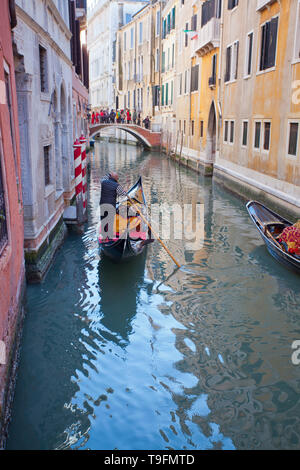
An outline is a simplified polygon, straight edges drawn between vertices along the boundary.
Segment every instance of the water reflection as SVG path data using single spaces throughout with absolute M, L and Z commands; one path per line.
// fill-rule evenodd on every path
M 291 343 L 300 337 L 300 301 L 299 278 L 276 263 L 265 249 L 245 210 L 244 203 L 215 183 L 179 166 L 162 155 L 146 153 L 139 148 L 115 144 L 99 143 L 92 157 L 89 193 L 89 223 L 83 237 L 70 235 L 43 285 L 30 287 L 28 293 L 28 312 L 25 329 L 22 358 L 8 448 L 175 449 L 262 449 L 299 448 L 300 419 L 300 369 L 291 364 Z M 109 168 L 117 170 L 124 186 L 129 187 L 142 173 L 146 198 L 149 203 L 204 203 L 204 244 L 192 252 L 181 240 L 171 239 L 167 246 L 185 267 L 174 272 L 174 264 L 158 243 L 152 244 L 145 255 L 126 265 L 115 265 L 105 258 L 99 258 L 96 227 L 99 219 L 99 202 L 100 180 Z
M 135 316 L 137 311 L 137 305 L 139 301 L 140 291 L 144 278 L 146 252 L 135 258 L 129 263 L 120 264 L 120 265 L 112 263 L 110 259 L 102 256 L 98 266 L 100 293 L 101 298 L 100 302 L 101 314 L 101 324 L 105 329 L 102 330 L 102 335 L 108 339 L 117 342 L 118 344 L 126 346 L 128 343 L 130 334 L 132 333 L 132 320 Z

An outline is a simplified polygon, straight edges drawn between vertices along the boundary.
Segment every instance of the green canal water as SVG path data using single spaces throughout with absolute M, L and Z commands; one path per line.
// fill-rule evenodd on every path
M 280 265 L 268 254 L 248 216 L 243 202 L 214 182 L 178 165 L 161 155 L 144 152 L 139 148 L 104 142 L 96 145 L 91 161 L 89 193 L 89 221 L 83 235 L 69 234 L 43 284 L 28 286 L 27 311 L 22 344 L 21 358 L 7 449 L 14 449 L 253 449 L 300 449 L 300 367 L 292 364 L 292 342 L 300 338 L 300 278 Z M 204 244 L 197 250 L 188 249 L 184 241 L 173 239 L 166 243 L 173 253 L 186 267 L 170 276 L 175 266 L 157 241 L 149 247 L 146 254 L 128 264 L 116 265 L 100 257 L 97 242 L 97 228 L 99 217 L 100 178 L 109 168 L 119 171 L 121 181 L 127 188 L 142 173 L 148 203 L 204 203 Z

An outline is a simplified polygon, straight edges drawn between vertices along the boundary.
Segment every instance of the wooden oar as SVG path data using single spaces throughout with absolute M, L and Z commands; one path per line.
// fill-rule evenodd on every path
M 135 204 L 133 200 L 127 195 L 128 200 L 130 201 L 133 207 L 138 213 L 142 219 L 147 225 L 148 226 L 155 237 L 160 243 L 166 251 L 178 268 L 181 268 L 181 266 L 177 261 L 169 250 L 163 242 L 158 235 L 153 229 L 150 224 L 144 216 L 140 210 Z

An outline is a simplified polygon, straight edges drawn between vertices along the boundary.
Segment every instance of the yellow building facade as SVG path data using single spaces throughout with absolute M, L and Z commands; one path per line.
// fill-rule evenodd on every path
M 292 209 L 300 206 L 300 151 L 299 147 L 300 121 L 300 95 L 299 91 L 300 57 L 300 2 L 296 0 L 286 0 L 276 1 L 256 0 L 252 2 L 236 2 L 230 10 L 225 2 L 223 17 L 223 30 L 220 98 L 223 116 L 220 138 L 220 149 L 215 162 L 215 174 L 221 176 L 225 174 L 231 181 L 231 185 L 238 185 L 251 192 L 253 188 L 260 199 L 272 200 L 279 205 L 283 201 Z

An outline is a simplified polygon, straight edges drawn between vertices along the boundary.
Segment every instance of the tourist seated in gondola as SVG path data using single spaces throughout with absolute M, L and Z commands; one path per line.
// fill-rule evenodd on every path
M 101 235 L 104 240 L 106 238 L 111 239 L 117 235 L 114 232 L 114 222 L 116 213 L 117 197 L 126 197 L 126 192 L 123 188 L 118 182 L 119 178 L 118 174 L 114 172 L 109 172 L 111 173 L 106 174 L 101 181 L 101 188 L 100 209 L 101 231 Z
M 281 234 L 280 235 L 278 240 L 285 248 L 288 253 L 293 255 L 300 256 L 300 219 L 298 222 L 291 226 L 285 228 Z

